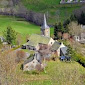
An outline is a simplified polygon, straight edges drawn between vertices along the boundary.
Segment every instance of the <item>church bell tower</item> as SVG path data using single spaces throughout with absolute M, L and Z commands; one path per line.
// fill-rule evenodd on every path
M 43 25 L 41 27 L 41 33 L 43 36 L 50 37 L 50 28 L 47 24 L 46 17 L 44 13 L 44 18 Z

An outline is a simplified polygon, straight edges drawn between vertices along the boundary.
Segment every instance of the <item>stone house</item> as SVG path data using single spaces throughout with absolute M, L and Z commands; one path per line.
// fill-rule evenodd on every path
M 62 43 L 60 43 L 56 41 L 55 42 L 52 46 L 51 48 L 52 54 L 56 54 L 57 56 L 61 56 L 61 49 L 67 47 Z
M 24 62 L 23 67 L 23 71 L 30 71 L 34 70 L 43 69 L 44 68 L 43 59 L 40 55 L 39 53 L 35 53 L 34 56 L 30 57 L 29 59 Z M 38 67 L 37 68 L 37 66 L 38 66 Z
M 83 44 L 85 44 L 85 32 L 82 32 L 80 35 L 76 36 L 74 36 L 75 41 L 79 42 Z
M 59 46 L 60 48 L 60 43 L 56 41 L 55 42 L 52 46 L 51 49 L 52 54 L 56 54 L 58 57 L 60 54 L 59 49 L 60 51 Z

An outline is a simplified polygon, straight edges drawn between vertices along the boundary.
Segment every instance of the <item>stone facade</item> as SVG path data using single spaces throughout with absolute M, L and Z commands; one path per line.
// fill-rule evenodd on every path
M 24 65 L 23 66 L 23 70 L 26 71 L 36 70 L 36 65 L 40 64 L 35 58 L 34 60 Z

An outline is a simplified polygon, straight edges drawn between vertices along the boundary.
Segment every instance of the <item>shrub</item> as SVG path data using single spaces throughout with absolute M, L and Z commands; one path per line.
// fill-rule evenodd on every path
M 75 54 L 73 57 L 74 60 L 78 62 L 83 66 L 85 67 L 85 57 L 80 54 L 76 53 Z

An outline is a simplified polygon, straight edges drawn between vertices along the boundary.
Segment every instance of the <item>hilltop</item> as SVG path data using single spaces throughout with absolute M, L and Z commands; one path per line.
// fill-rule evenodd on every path
M 29 10 L 36 11 L 37 12 L 46 13 L 47 15 L 48 16 L 49 16 L 48 22 L 50 23 L 48 24 L 53 24 L 57 22 L 62 22 L 68 18 L 69 18 L 73 11 L 85 5 L 85 4 L 60 4 L 60 1 L 62 0 L 49 0 L 51 1 L 47 0 L 36 0 L 36 2 L 33 0 L 21 0 L 25 7 Z
M 48 19 L 48 23 L 51 25 L 54 25 L 57 21 L 57 23 L 60 22 L 64 22 L 67 18 L 71 17 L 70 16 L 73 12 L 75 10 L 85 5 L 85 4 L 60 4 L 60 0 L 49 0 L 51 1 L 47 0 L 35 0 L 37 1 L 33 0 L 0 0 L 0 13 L 3 14 L 2 12 L 4 12 L 5 15 L 14 15 L 18 16 L 23 17 L 28 21 L 30 21 L 38 25 L 41 25 L 43 20 L 43 16 L 44 12 L 46 14 Z

